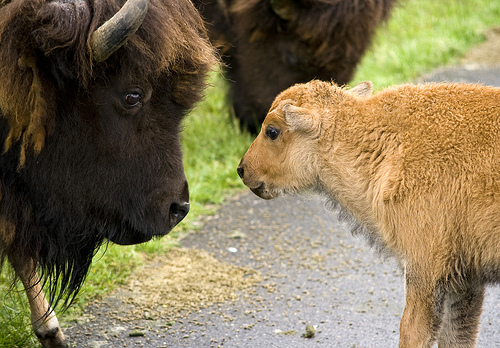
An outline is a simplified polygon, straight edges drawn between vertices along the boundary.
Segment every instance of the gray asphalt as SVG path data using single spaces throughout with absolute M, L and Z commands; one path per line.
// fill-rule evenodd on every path
M 213 253 L 217 259 L 258 270 L 262 273 L 264 279 L 254 294 L 243 296 L 235 302 L 229 302 L 192 313 L 166 330 L 165 322 L 143 321 L 128 323 L 112 320 L 91 322 L 66 331 L 78 347 L 295 347 L 396 347 L 398 343 L 399 325 L 404 305 L 404 293 L 402 277 L 392 260 L 384 260 L 366 244 L 362 237 L 353 236 L 347 227 L 339 223 L 335 213 L 327 209 L 321 200 L 290 197 L 264 201 L 249 192 L 230 200 L 196 233 L 190 235 L 181 241 L 183 247 L 203 249 Z M 443 68 L 425 76 L 420 80 L 481 83 L 500 87 L 500 69 L 463 66 L 454 68 Z M 478 347 L 500 347 L 500 318 L 497 313 L 500 305 L 500 288 L 493 287 L 488 289 L 482 316 Z M 108 334 L 86 338 L 85 332 L 94 332 L 104 325 L 109 328 Z M 135 327 L 141 328 L 146 335 L 140 337 L 130 337 L 128 333 Z M 317 330 L 312 338 L 303 337 L 308 324 Z M 241 232 L 246 238 L 227 238 L 235 231 Z M 113 332 L 112 327 L 122 328 Z

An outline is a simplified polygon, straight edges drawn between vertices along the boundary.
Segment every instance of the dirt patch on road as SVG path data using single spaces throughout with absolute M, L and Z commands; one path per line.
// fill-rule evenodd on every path
M 94 304 L 94 308 L 104 307 L 113 308 L 107 313 L 111 317 L 118 318 L 122 321 L 131 321 L 139 319 L 156 319 L 163 318 L 171 320 L 194 311 L 227 301 L 236 300 L 241 292 L 250 293 L 254 291 L 254 285 L 260 282 L 262 278 L 260 272 L 244 267 L 239 267 L 217 260 L 209 253 L 203 250 L 178 248 L 173 248 L 165 255 L 157 256 L 151 259 L 139 270 L 132 275 L 128 283 L 114 291 L 111 296 L 98 303 Z

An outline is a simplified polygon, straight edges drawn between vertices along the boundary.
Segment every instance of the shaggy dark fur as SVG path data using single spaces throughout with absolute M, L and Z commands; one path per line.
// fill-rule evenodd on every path
M 178 221 L 177 203 L 188 202 L 188 191 L 184 174 L 178 133 L 181 119 L 200 97 L 205 77 L 215 58 L 201 19 L 189 1 L 151 0 L 146 17 L 136 34 L 103 64 L 94 62 L 90 48 L 90 39 L 94 30 L 120 9 L 124 2 L 119 0 L 95 1 L 91 0 L 69 1 L 16 0 L 0 2 L 0 144 L 5 144 L 0 159 L 0 260 L 7 256 L 10 262 L 19 268 L 33 260 L 47 285 L 54 305 L 64 297 L 66 306 L 80 288 L 95 252 L 104 241 L 109 240 L 122 244 L 139 243 L 169 232 Z M 126 104 L 126 99 L 140 96 L 140 102 L 133 106 Z M 58 285 L 61 293 L 55 296 Z
M 369 45 L 377 26 L 388 17 L 395 0 L 255 0 L 194 0 L 194 4 L 199 9 L 207 24 L 211 41 L 221 48 L 221 54 L 227 66 L 227 77 L 231 84 L 230 94 L 236 115 L 244 126 L 255 132 L 257 127 L 263 120 L 273 100 L 278 93 L 296 83 L 306 82 L 312 79 L 332 80 L 340 85 L 347 84 L 351 79 L 356 67 Z M 271 2 L 289 4 L 286 13 L 276 14 L 271 7 Z

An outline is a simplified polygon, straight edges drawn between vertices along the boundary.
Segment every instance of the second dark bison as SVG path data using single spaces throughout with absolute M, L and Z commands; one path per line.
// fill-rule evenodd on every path
M 381 22 L 387 19 L 395 0 L 193 0 L 195 5 L 204 17 L 212 44 L 220 47 L 222 57 L 227 66 L 227 77 L 231 82 L 230 95 L 236 116 L 240 119 L 242 124 L 254 132 L 263 120 L 272 102 L 278 93 L 296 83 L 306 82 L 312 79 L 332 80 L 341 85 L 350 82 L 357 65 L 369 46 L 376 28 Z

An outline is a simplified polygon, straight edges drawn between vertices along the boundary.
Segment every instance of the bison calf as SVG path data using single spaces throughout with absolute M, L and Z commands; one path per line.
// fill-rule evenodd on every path
M 433 84 L 396 86 L 372 95 L 371 82 L 364 82 L 350 90 L 325 82 L 313 81 L 306 84 L 296 85 L 278 95 L 264 121 L 261 131 L 241 161 L 237 171 L 246 185 L 261 198 L 271 199 L 283 193 L 319 192 L 354 216 L 356 231 L 363 231 L 378 248 L 396 259 L 405 271 L 405 308 L 400 327 L 400 347 L 431 347 L 437 340 L 439 347 L 474 347 L 486 284 L 499 282 L 500 275 L 500 89 L 467 84 Z

